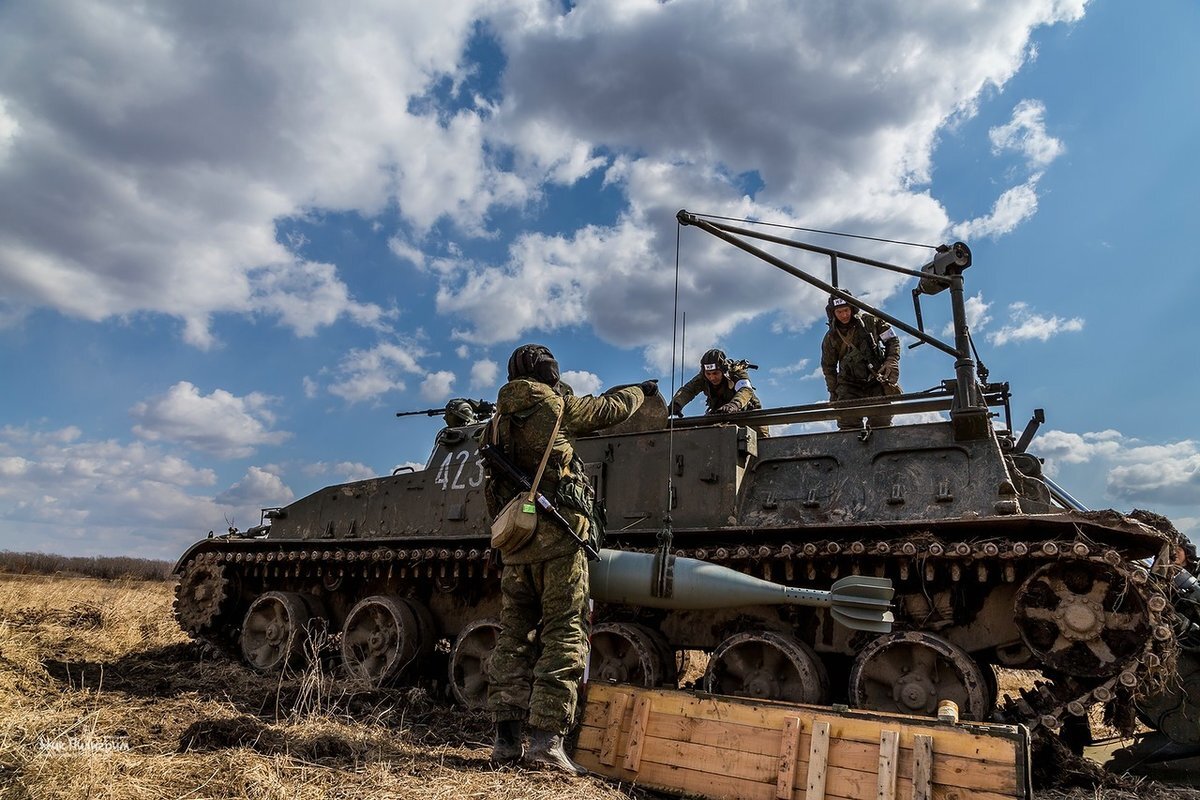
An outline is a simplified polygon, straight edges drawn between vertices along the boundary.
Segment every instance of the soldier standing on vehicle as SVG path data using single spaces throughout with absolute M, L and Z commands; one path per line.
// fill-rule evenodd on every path
M 706 401 L 706 415 L 714 415 L 736 413 L 742 411 L 762 409 L 762 405 L 757 396 L 749 378 L 748 369 L 756 368 L 745 361 L 731 361 L 721 349 L 709 349 L 701 358 L 700 372 L 686 383 L 675 393 L 670 405 L 670 413 L 676 416 L 683 416 L 683 408 L 703 391 Z M 755 430 L 762 436 L 768 436 L 768 427 L 756 425 Z
M 841 297 L 831 296 L 826 308 L 830 328 L 822 342 L 821 368 L 825 378 L 830 401 L 838 401 L 882 397 L 902 393 L 898 383 L 899 375 L 900 341 L 887 322 L 862 312 Z M 892 425 L 892 414 L 878 414 L 867 418 L 870 427 L 885 427 Z M 844 429 L 861 428 L 861 417 L 846 416 L 838 419 L 838 427 Z
M 488 703 L 496 725 L 492 761 L 499 762 L 522 760 L 527 764 L 581 775 L 585 771 L 566 756 L 562 740 L 574 721 L 578 687 L 588 655 L 588 561 L 579 543 L 541 514 L 531 541 L 513 552 L 503 553 L 501 631 L 489 663 Z M 534 475 L 557 426 L 546 468 L 538 488 L 553 503 L 581 537 L 599 548 L 602 531 L 602 510 L 597 509 L 593 489 L 574 453 L 573 439 L 628 420 L 646 398 L 657 393 L 657 383 L 650 381 L 598 397 L 558 394 L 559 365 L 545 346 L 528 344 L 516 349 L 508 362 L 508 382 L 499 390 L 495 417 L 483 431 L 484 441 L 490 441 L 495 426 L 503 453 L 530 477 Z M 503 479 L 487 475 L 484 492 L 493 519 L 518 490 Z M 521 746 L 524 722 L 530 725 L 528 751 Z

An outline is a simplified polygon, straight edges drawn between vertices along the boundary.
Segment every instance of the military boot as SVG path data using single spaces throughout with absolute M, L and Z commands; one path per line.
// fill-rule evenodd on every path
M 586 775 L 586 770 L 574 762 L 567 756 L 563 744 L 563 738 L 561 734 L 543 730 L 534 729 L 531 733 L 529 750 L 524 755 L 523 762 L 527 765 L 535 768 L 552 769 L 574 775 Z
M 522 745 L 522 722 L 518 720 L 496 722 L 494 744 L 490 759 L 495 763 L 509 763 L 517 761 L 522 758 L 524 752 Z

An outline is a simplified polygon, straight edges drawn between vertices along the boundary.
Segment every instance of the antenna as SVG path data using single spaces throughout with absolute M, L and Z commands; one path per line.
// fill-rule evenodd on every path
M 673 535 L 671 510 L 673 505 L 674 491 L 672 472 L 673 455 L 674 417 L 668 405 L 668 447 L 666 495 L 666 505 L 662 517 L 662 526 L 658 534 L 651 591 L 655 597 L 669 597 L 673 592 L 674 557 L 671 553 Z M 679 300 L 680 250 L 682 224 L 677 222 L 676 237 L 671 368 L 671 395 L 672 401 L 676 392 L 675 375 L 676 340 L 680 325 Z M 682 321 L 681 359 L 685 358 L 686 349 L 686 311 Z M 684 372 L 681 360 L 680 380 L 682 383 Z

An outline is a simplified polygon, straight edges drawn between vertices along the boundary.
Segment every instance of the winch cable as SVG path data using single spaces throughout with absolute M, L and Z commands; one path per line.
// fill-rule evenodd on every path
M 739 218 L 710 214 L 691 212 L 696 217 L 757 225 L 841 237 L 879 242 L 933 250 L 937 250 L 937 245 L 918 243 L 835 231 L 774 223 L 744 218 Z

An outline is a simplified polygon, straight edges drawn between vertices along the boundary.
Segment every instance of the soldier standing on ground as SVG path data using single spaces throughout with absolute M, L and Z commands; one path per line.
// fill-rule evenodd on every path
M 588 562 L 580 545 L 545 517 L 540 516 L 532 540 L 512 553 L 503 553 L 501 631 L 489 663 L 488 703 L 496 725 L 492 761 L 504 763 L 523 759 L 526 764 L 580 775 L 585 771 L 567 757 L 562 740 L 574 721 L 578 687 L 588 655 Z M 499 391 L 495 415 L 483 435 L 488 442 L 496 425 L 501 449 L 526 475 L 534 476 L 561 412 L 561 421 L 539 489 L 570 522 L 580 537 L 600 547 L 602 512 L 596 508 L 594 490 L 574 455 L 573 439 L 625 421 L 639 408 L 645 398 L 658 393 L 652 380 L 599 397 L 561 395 L 554 389 L 559 383 L 559 365 L 547 348 L 531 344 L 516 348 L 508 363 L 508 382 Z M 485 498 L 493 518 L 518 490 L 490 474 L 485 483 Z M 528 751 L 521 746 L 525 721 L 530 726 Z
M 732 362 L 721 349 L 709 349 L 701 358 L 700 372 L 678 390 L 671 401 L 670 413 L 682 417 L 683 408 L 702 392 L 705 396 L 708 415 L 728 414 L 751 410 L 760 410 L 762 406 L 749 379 L 748 366 L 745 361 Z M 760 436 L 768 436 L 768 427 L 755 427 Z
M 899 382 L 900 341 L 887 322 L 862 312 L 840 297 L 831 296 L 826 308 L 830 328 L 822 342 L 821 368 L 825 378 L 830 401 L 839 401 L 883 397 L 900 393 Z M 870 427 L 884 427 L 892 425 L 892 414 L 879 414 L 867 417 Z M 847 417 L 838 419 L 838 428 L 853 429 L 861 427 L 861 417 Z

